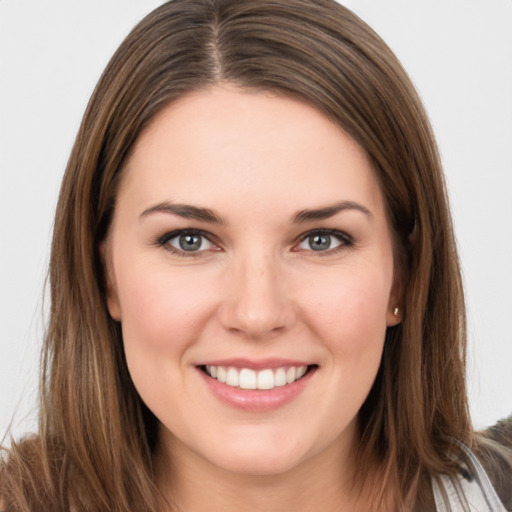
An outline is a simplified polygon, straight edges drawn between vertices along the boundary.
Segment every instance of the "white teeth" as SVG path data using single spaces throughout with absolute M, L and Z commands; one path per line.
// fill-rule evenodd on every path
M 305 375 L 305 374 L 307 370 L 307 366 L 302 366 L 298 368 L 296 374 L 296 379 L 298 379 Z
M 245 368 L 240 371 L 239 378 L 239 384 L 240 388 L 245 389 L 255 389 L 257 382 L 257 376 L 256 372 L 250 369 Z
M 219 382 L 224 383 L 226 382 L 226 371 L 224 367 L 217 367 L 217 377 L 216 377 Z M 211 374 L 212 376 L 213 378 L 213 374 Z
M 307 371 L 307 366 L 289 367 L 283 367 L 275 369 L 266 369 L 257 371 L 247 368 L 238 369 L 233 367 L 229 367 L 206 365 L 206 373 L 211 377 L 221 382 L 233 387 L 239 387 L 242 389 L 253 390 L 257 389 L 262 390 L 270 390 L 276 387 L 282 386 L 290 384 L 304 376 Z
M 226 379 L 226 384 L 233 387 L 238 387 L 239 385 L 239 372 L 234 368 L 230 368 L 227 370 Z
M 270 369 L 266 369 L 258 372 L 257 381 L 257 385 L 258 389 L 263 390 L 268 390 L 274 388 L 274 372 Z
M 286 376 L 286 372 L 284 368 L 279 368 L 276 372 L 274 377 L 275 379 L 275 386 L 283 386 L 287 384 Z

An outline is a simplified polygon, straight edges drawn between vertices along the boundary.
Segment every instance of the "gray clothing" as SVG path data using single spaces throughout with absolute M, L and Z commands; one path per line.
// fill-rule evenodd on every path
M 433 480 L 432 483 L 437 512 L 507 512 L 504 506 L 500 500 L 481 464 L 472 452 L 466 447 L 461 445 L 467 456 L 466 468 L 467 472 L 465 471 L 456 478 L 452 479 L 446 475 L 441 475 L 438 480 Z

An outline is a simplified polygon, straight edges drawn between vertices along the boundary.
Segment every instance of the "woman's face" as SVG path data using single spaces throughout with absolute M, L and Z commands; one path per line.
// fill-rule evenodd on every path
M 396 325 L 392 238 L 379 185 L 363 150 L 346 133 L 313 108 L 289 98 L 219 86 L 185 96 L 166 108 L 141 135 L 126 166 L 117 199 L 113 223 L 104 248 L 107 266 L 109 311 L 121 324 L 129 372 L 141 397 L 160 422 L 160 446 L 172 457 L 243 474 L 276 474 L 348 453 L 354 441 L 356 416 L 371 387 L 379 367 L 387 325 Z

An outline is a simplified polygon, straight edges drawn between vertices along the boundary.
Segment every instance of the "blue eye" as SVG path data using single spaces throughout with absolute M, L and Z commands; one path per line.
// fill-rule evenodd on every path
M 201 252 L 213 248 L 214 246 L 205 235 L 200 232 L 187 230 L 170 233 L 166 235 L 159 241 L 161 245 L 165 246 L 169 249 L 174 251 L 183 253 L 184 252 L 190 253 Z
M 352 246 L 352 240 L 347 235 L 338 232 L 316 231 L 308 234 L 303 238 L 297 247 L 302 250 L 310 250 L 316 252 L 326 252 L 346 246 Z

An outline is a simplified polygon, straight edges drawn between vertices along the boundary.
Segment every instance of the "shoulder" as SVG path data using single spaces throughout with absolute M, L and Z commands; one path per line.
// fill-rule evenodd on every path
M 509 416 L 499 421 L 493 426 L 481 432 L 480 431 L 480 435 L 488 439 L 490 439 L 512 450 L 512 414 Z
M 487 429 L 476 434 L 475 444 L 473 451 L 485 470 L 499 497 L 505 506 L 507 510 L 512 511 L 512 415 L 507 418 L 501 420 L 495 425 Z
M 460 442 L 456 442 L 458 453 L 452 452 L 453 460 L 457 461 L 459 469 L 454 473 L 443 473 L 432 477 L 432 487 L 435 504 L 435 510 L 441 511 L 454 510 L 473 510 L 493 512 L 512 512 L 512 451 L 508 445 L 491 436 L 486 431 L 475 433 L 471 448 Z

